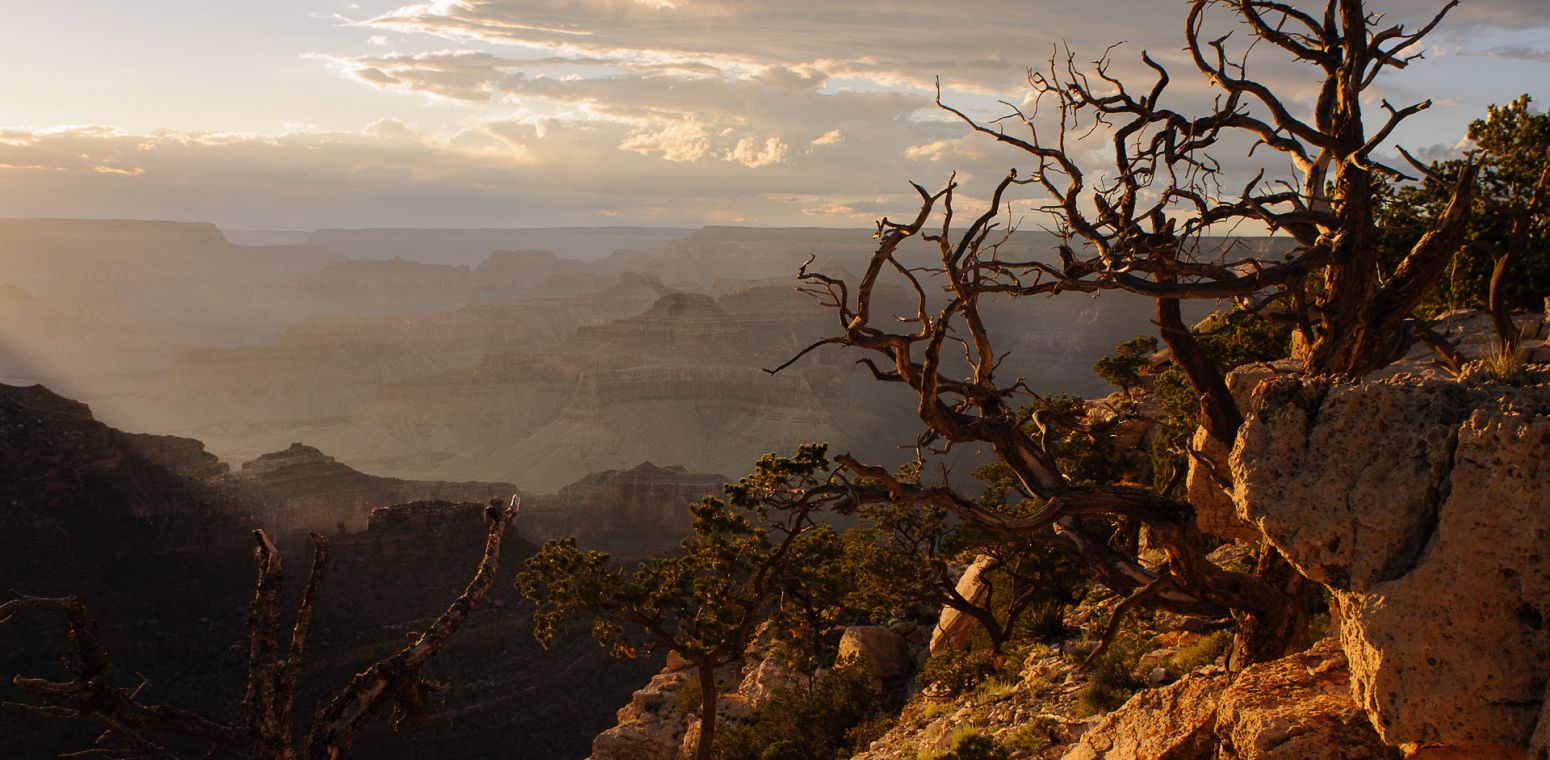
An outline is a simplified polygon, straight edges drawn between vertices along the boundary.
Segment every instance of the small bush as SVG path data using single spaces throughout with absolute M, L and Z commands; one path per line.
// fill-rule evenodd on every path
M 1047 643 L 1062 641 L 1068 632 L 1064 621 L 1065 605 L 1052 600 L 1037 605 L 1027 616 L 1025 632 L 1035 641 Z
M 1230 650 L 1234 640 L 1234 632 L 1230 630 L 1219 630 L 1211 633 L 1182 648 L 1173 654 L 1169 661 L 1169 670 L 1181 675 L 1197 668 L 1211 663 Z
M 1526 362 L 1524 354 L 1519 348 L 1497 342 L 1484 352 L 1477 363 L 1485 377 L 1497 383 L 1515 384 Z
M 1064 726 L 1059 720 L 1045 716 L 1040 716 L 1032 719 L 1004 738 L 1002 745 L 1011 752 L 1016 753 L 1034 752 L 1054 745 L 1064 739 Z
M 690 672 L 676 693 L 677 706 L 680 713 L 684 715 L 699 715 L 702 699 L 701 688 L 697 669 Z
M 1093 666 L 1089 681 L 1079 694 L 1076 709 L 1077 714 L 1082 716 L 1106 713 L 1116 709 L 1145 684 L 1136 672 L 1141 656 L 1148 651 L 1149 643 L 1147 639 L 1131 634 L 1121 634 L 1115 638 Z
M 1009 760 L 1009 753 L 1005 748 L 997 744 L 992 737 L 975 727 L 969 727 L 955 732 L 952 741 L 952 750 L 939 756 L 935 760 Z
M 839 666 L 816 678 L 810 685 L 776 689 L 746 724 L 730 724 L 719 730 L 715 740 L 716 755 L 727 760 L 824 760 L 851 756 L 880 736 L 892 725 L 892 721 L 882 717 L 888 705 L 885 696 L 875 689 L 869 674 L 856 666 Z
M 919 677 L 921 683 L 934 692 L 946 695 L 957 695 L 971 691 L 996 671 L 992 655 L 986 651 L 961 651 L 948 649 L 930 657 L 922 668 Z

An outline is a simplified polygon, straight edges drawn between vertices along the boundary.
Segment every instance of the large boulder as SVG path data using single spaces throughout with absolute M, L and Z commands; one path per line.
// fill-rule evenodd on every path
M 1257 544 L 1263 539 L 1257 529 L 1239 515 L 1233 496 L 1229 461 L 1232 443 L 1217 440 L 1202 427 L 1196 430 L 1190 443 L 1191 453 L 1185 484 L 1189 502 L 1195 508 L 1197 524 L 1200 530 L 1224 539 Z M 1286 363 L 1256 363 L 1241 367 L 1230 374 L 1227 380 L 1229 391 L 1239 409 L 1249 409 L 1253 389 L 1263 380 L 1290 371 Z
M 1326 639 L 1306 651 L 1271 662 L 1245 668 L 1217 698 L 1215 728 L 1220 758 L 1236 760 L 1386 760 L 1399 757 L 1399 751 L 1386 745 L 1375 731 L 1364 711 L 1351 700 L 1347 661 L 1336 640 Z
M 1141 692 L 1099 721 L 1064 756 L 1064 760 L 1190 760 L 1205 758 L 1224 760 L 1388 760 L 1399 757 L 1398 751 L 1386 745 L 1350 695 L 1346 658 L 1334 639 L 1326 639 L 1307 650 L 1269 663 L 1257 664 L 1231 676 L 1218 666 L 1206 667 L 1166 687 Z
M 1099 721 L 1063 756 L 1063 760 L 1188 760 L 1212 756 L 1216 743 L 1213 733 L 1217 694 L 1229 683 L 1229 677 L 1221 668 L 1191 675 L 1165 687 L 1142 691 Z
M 929 650 L 932 655 L 945 650 L 962 650 L 967 647 L 974 628 L 978 623 L 974 618 L 950 606 L 944 606 L 930 639 Z M 987 556 L 980 556 L 964 570 L 956 586 L 956 591 L 958 595 L 976 605 L 983 604 L 989 596 L 989 586 L 982 582 L 980 575 L 992 560 Z
M 896 684 L 914 673 L 914 658 L 911 653 L 909 643 L 905 637 L 884 626 L 853 626 L 845 629 L 838 645 L 837 662 L 858 661 L 875 680 L 883 684 Z
M 1231 457 L 1236 507 L 1299 569 L 1331 590 L 1339 617 L 1342 646 L 1350 661 L 1352 694 L 1389 744 L 1449 749 L 1479 758 L 1521 756 L 1538 726 L 1550 673 L 1550 493 L 1540 486 L 1550 475 L 1550 390 L 1542 367 L 1525 370 L 1523 385 L 1507 386 L 1399 373 L 1380 380 L 1338 383 L 1286 375 L 1265 381 L 1255 390 L 1254 405 Z

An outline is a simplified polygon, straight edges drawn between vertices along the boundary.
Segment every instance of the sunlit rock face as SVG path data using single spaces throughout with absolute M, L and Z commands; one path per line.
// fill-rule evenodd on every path
M 1354 696 L 1388 744 L 1438 745 L 1479 757 L 1510 756 L 1527 748 L 1541 718 L 1550 666 L 1550 605 L 1550 563 L 1545 560 L 1545 539 L 1550 536 L 1550 498 L 1543 488 L 1550 445 L 1550 387 L 1545 366 L 1527 368 L 1517 384 L 1505 385 L 1410 374 L 1349 384 L 1286 375 L 1265 380 L 1254 391 L 1255 405 L 1231 458 L 1238 514 L 1258 527 L 1299 570 L 1331 589 L 1341 622 L 1340 639 L 1349 661 Z

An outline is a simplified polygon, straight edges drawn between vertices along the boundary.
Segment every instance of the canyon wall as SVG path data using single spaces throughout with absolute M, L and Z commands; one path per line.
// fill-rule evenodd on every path
M 308 479 L 256 477 L 243 488 L 232 488 L 228 474 L 197 441 L 122 433 L 95 420 L 87 406 L 42 388 L 0 385 L 0 588 L 5 594 L 78 595 L 98 622 L 122 685 L 131 687 L 143 679 L 142 700 L 202 711 L 224 720 L 238 720 L 244 674 L 244 623 L 253 591 L 251 498 L 267 487 L 304 498 L 310 490 Z M 526 757 L 581 757 L 633 688 L 661 665 L 660 658 L 623 662 L 610 659 L 583 628 L 564 632 L 549 652 L 532 640 L 531 620 L 508 580 L 533 549 L 519 521 L 504 541 L 498 582 L 462 631 L 427 667 L 426 676 L 448 685 L 432 699 L 427 726 L 395 733 L 379 723 L 357 741 L 356 755 L 390 760 L 430 756 L 480 756 L 492 745 Z M 373 507 L 362 529 L 330 535 L 331 551 L 309 642 L 297 709 L 302 718 L 368 664 L 399 649 L 460 593 L 479 561 L 485 534 L 484 506 L 478 503 L 421 502 Z M 66 680 L 70 644 L 63 621 L 32 613 L 0 626 L 0 700 L 22 700 L 9 679 L 18 673 Z M 0 757 L 37 760 L 89 748 L 100 729 L 0 709 Z M 298 537 L 280 544 L 289 567 L 286 609 L 295 609 L 306 551 Z M 282 455 L 313 462 L 297 473 L 319 473 L 318 458 L 308 450 Z M 587 683 L 587 689 L 555 688 L 559 683 Z M 288 466 L 271 461 L 270 476 Z
M 535 541 L 574 535 L 582 548 L 602 550 L 621 558 L 643 557 L 669 551 L 690 532 L 692 520 L 688 505 L 706 495 L 720 496 L 727 476 L 689 472 L 680 466 L 661 467 L 645 461 L 633 468 L 592 473 L 552 494 L 525 499 L 523 523 L 526 536 Z

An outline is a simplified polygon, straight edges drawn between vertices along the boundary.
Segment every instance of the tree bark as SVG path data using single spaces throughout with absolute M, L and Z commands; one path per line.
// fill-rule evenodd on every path
M 1212 437 L 1230 447 L 1243 418 L 1230 394 L 1222 374 L 1206 354 L 1182 320 L 1179 299 L 1158 298 L 1155 303 L 1160 334 L 1169 348 L 1175 362 L 1184 373 L 1199 399 L 1201 424 Z
M 696 760 L 712 760 L 712 755 L 717 714 L 716 709 L 719 697 L 715 680 L 715 668 L 713 662 L 702 660 L 696 664 L 701 694 L 700 707 L 701 726 L 696 749 Z

